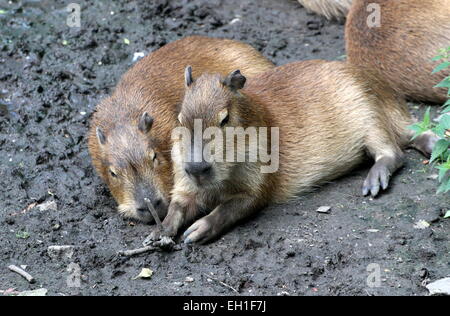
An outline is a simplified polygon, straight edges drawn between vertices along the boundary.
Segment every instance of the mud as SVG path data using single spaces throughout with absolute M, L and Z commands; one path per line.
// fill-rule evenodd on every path
M 429 177 L 437 172 L 431 167 L 423 164 L 423 156 L 408 150 L 406 166 L 395 177 L 390 190 L 375 200 L 362 197 L 360 191 L 368 166 L 285 205 L 269 207 L 259 215 L 231 231 L 215 243 L 205 246 L 186 247 L 171 253 L 152 253 L 129 258 L 117 256 L 118 251 L 139 247 L 152 227 L 122 219 L 114 211 L 114 201 L 91 167 L 85 139 L 89 119 L 97 102 L 111 91 L 118 79 L 133 63 L 134 52 L 148 53 L 169 42 L 190 34 L 199 34 L 237 39 L 249 43 L 278 64 L 297 60 L 321 58 L 333 60 L 344 57 L 343 25 L 309 14 L 295 1 L 248 0 L 140 1 L 125 3 L 92 0 L 81 2 L 81 28 L 71 28 L 66 25 L 66 2 L 28 0 L 10 3 L 0 0 L 0 225 L 0 290 L 13 288 L 19 291 L 47 288 L 50 295 L 236 295 L 233 290 L 221 284 L 218 280 L 246 295 L 422 295 L 428 294 L 423 284 L 449 275 L 449 221 L 442 217 L 450 202 L 450 195 L 435 195 L 437 183 Z M 38 280 L 32 285 L 6 268 L 9 264 L 26 265 L 26 270 Z M 50 257 L 46 249 L 53 245 L 74 245 L 74 251 Z M 144 267 L 155 272 L 151 280 L 132 280 Z M 366 279 L 379 268 L 381 282 L 375 287 Z M 333 206 L 330 214 L 318 214 L 315 209 L 325 205 Z M 431 227 L 420 229 L 413 227 L 419 220 L 427 220 Z M 423 113 L 426 105 L 410 105 L 414 113 Z M 76 280 L 78 266 L 81 272 L 79 288 Z

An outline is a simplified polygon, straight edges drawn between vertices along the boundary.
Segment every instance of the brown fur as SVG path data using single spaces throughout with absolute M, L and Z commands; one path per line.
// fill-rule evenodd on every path
M 185 173 L 182 155 L 174 155 L 175 186 L 168 215 L 164 221 L 165 233 L 173 237 L 183 225 L 191 223 L 200 213 L 191 210 L 194 202 L 203 209 L 214 210 L 193 224 L 185 234 L 186 242 L 206 242 L 219 235 L 238 221 L 257 211 L 269 203 L 283 202 L 313 187 L 341 176 L 362 162 L 367 152 L 376 162 L 364 184 L 364 193 L 378 194 L 378 190 L 386 188 L 391 174 L 402 165 L 403 148 L 409 144 L 410 134 L 406 128 L 412 122 L 404 101 L 372 73 L 341 62 L 316 61 L 292 63 L 273 69 L 250 80 L 243 90 L 235 92 L 224 84 L 224 78 L 218 75 L 204 74 L 187 89 L 181 110 L 180 119 L 182 125 L 192 130 L 194 119 L 202 119 L 205 126 L 219 126 L 224 108 L 229 114 L 228 126 L 267 126 L 280 128 L 280 168 L 276 173 L 260 174 L 260 163 L 214 163 L 209 182 L 197 184 Z M 174 153 L 183 148 L 181 142 L 174 142 Z M 161 232 L 155 231 L 152 237 L 157 238 Z
M 311 11 L 324 16 L 328 19 L 340 19 L 345 18 L 348 12 L 352 2 L 352 0 L 298 0 L 305 8 Z
M 152 220 L 150 214 L 143 216 L 136 213 L 137 203 L 135 197 L 137 184 L 143 186 L 144 194 L 152 194 L 154 198 L 162 200 L 166 205 L 169 200 L 173 182 L 170 152 L 171 145 L 170 140 L 171 131 L 176 126 L 177 106 L 181 103 L 184 91 L 183 78 L 179 75 L 188 64 L 195 66 L 195 72 L 211 71 L 225 74 L 236 68 L 246 69 L 250 77 L 271 68 L 273 64 L 248 45 L 237 41 L 196 36 L 191 36 L 169 44 L 154 52 L 139 61 L 122 77 L 113 94 L 99 104 L 92 120 L 89 135 L 89 148 L 93 164 L 98 173 L 109 187 L 119 206 L 119 211 L 125 216 L 140 219 L 147 222 Z M 155 120 L 148 134 L 138 131 L 138 122 L 145 111 Z M 98 127 L 106 137 L 106 144 L 100 144 L 95 133 Z M 116 178 L 112 177 L 111 170 L 119 174 Z M 162 218 L 166 211 L 162 208 L 159 212 Z M 157 157 L 153 163 L 154 153 Z
M 412 100 L 442 103 L 447 99 L 446 90 L 433 87 L 450 74 L 450 70 L 432 75 L 433 68 L 440 63 L 431 61 L 433 57 L 437 56 L 439 50 L 450 46 L 450 0 L 355 0 L 347 17 L 346 32 L 346 45 L 349 63 L 373 68 L 400 94 Z M 367 23 L 368 14 L 367 6 L 372 3 L 381 5 L 381 27 L 369 27 Z

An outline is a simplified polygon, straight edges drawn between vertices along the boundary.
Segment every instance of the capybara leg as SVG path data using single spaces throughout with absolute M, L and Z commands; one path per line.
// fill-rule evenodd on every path
M 246 218 L 257 211 L 259 208 L 253 199 L 247 198 L 234 198 L 225 203 L 220 205 L 208 215 L 198 220 L 186 230 L 183 236 L 185 243 L 194 243 L 203 244 L 217 238 L 236 223 Z
M 378 195 L 381 189 L 383 190 L 387 189 L 391 177 L 394 172 L 403 166 L 403 154 L 398 155 L 384 156 L 379 156 L 372 168 L 371 168 L 367 177 L 363 184 L 363 188 L 362 192 L 364 196 L 368 195 L 369 193 L 374 197 Z
M 412 147 L 419 151 L 424 155 L 429 158 L 431 155 L 434 147 L 437 142 L 440 138 L 434 133 L 430 131 L 429 131 L 422 134 L 416 138 L 412 141 L 411 146 Z
M 386 123 L 381 121 L 376 124 L 376 127 L 369 128 L 366 140 L 366 148 L 375 161 L 375 163 L 370 170 L 368 175 L 365 180 L 363 185 L 362 192 L 365 197 L 370 193 L 372 197 L 376 197 L 380 192 L 381 190 L 385 190 L 388 188 L 391 177 L 397 170 L 403 166 L 404 162 L 404 154 L 400 146 L 406 145 L 407 141 L 406 137 L 402 140 L 395 138 L 392 130 L 386 128 Z M 406 126 L 400 126 L 398 130 L 406 130 Z M 402 142 L 402 144 L 398 144 L 398 142 Z

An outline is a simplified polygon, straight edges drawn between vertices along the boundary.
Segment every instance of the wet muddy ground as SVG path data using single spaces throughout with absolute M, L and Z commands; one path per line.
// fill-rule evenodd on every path
M 27 0 L 10 2 L 0 1 L 0 292 L 12 288 L 18 291 L 46 288 L 51 295 L 174 295 L 181 294 L 204 295 L 233 295 L 237 293 L 248 295 L 424 295 L 428 293 L 423 284 L 449 275 L 450 222 L 442 217 L 450 202 L 450 195 L 436 195 L 435 171 L 421 162 L 425 159 L 416 152 L 408 151 L 406 165 L 396 176 L 390 190 L 375 200 L 362 197 L 360 191 L 367 167 L 287 204 L 269 207 L 258 216 L 231 231 L 215 243 L 205 246 L 186 247 L 172 253 L 153 253 L 130 258 L 117 257 L 117 251 L 139 247 L 152 227 L 125 220 L 116 215 L 114 201 L 91 167 L 85 139 L 89 120 L 97 102 L 111 91 L 118 79 L 132 65 L 135 52 L 148 53 L 169 42 L 190 34 L 199 34 L 237 39 L 249 43 L 278 64 L 312 58 L 339 59 L 345 54 L 342 23 L 328 21 L 308 13 L 294 1 L 248 0 L 138 1 L 126 3 L 107 1 L 81 1 L 81 28 L 70 28 L 66 23 L 68 2 Z M 26 265 L 26 270 L 37 279 L 32 285 L 6 268 L 9 264 Z M 55 258 L 49 255 L 47 248 L 53 245 L 74 245 L 74 254 Z M 150 280 L 132 280 L 144 267 L 155 272 Z M 380 271 L 380 283 L 370 288 L 370 273 Z M 318 214 L 315 209 L 324 205 L 332 206 L 331 214 Z M 410 105 L 414 113 L 423 112 L 425 105 Z M 420 230 L 414 226 L 423 219 L 430 225 Z M 79 285 L 77 281 L 77 267 L 81 272 Z

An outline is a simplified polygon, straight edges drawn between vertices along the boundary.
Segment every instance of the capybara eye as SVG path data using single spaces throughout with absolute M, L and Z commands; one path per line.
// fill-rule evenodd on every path
M 152 158 L 153 162 L 157 159 L 157 154 L 155 153 L 154 152 L 153 159 Z
M 117 178 L 117 175 L 114 171 L 110 170 L 110 174 L 113 178 Z
M 228 115 L 222 120 L 221 125 L 221 127 L 225 126 L 229 121 L 229 115 Z

